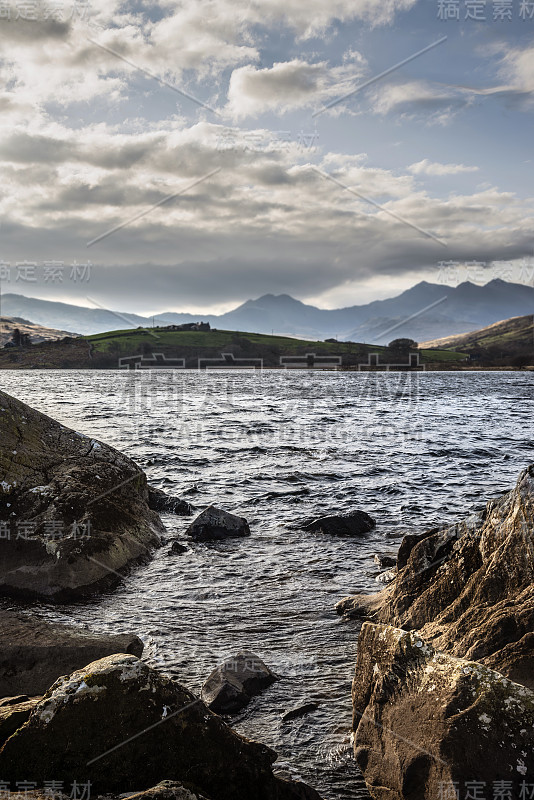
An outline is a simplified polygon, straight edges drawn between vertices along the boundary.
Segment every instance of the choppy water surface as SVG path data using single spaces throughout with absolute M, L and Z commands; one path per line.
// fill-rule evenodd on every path
M 243 647 L 251 649 L 284 678 L 254 700 L 233 725 L 240 731 L 277 749 L 280 766 L 316 787 L 327 800 L 368 797 L 350 753 L 351 700 L 350 685 L 355 661 L 358 624 L 339 620 L 334 611 L 335 601 L 352 592 L 377 589 L 373 553 L 395 551 L 404 532 L 418 530 L 467 514 L 514 484 L 519 471 L 534 459 L 534 434 L 532 425 L 533 373 L 441 373 L 209 372 L 17 372 L 0 374 L 1 388 L 76 430 L 108 442 L 137 460 L 153 484 L 184 497 L 200 508 L 212 503 L 248 517 L 252 532 L 250 539 L 194 545 L 183 556 L 170 556 L 166 545 L 149 565 L 136 570 L 118 590 L 91 603 L 58 609 L 42 607 L 42 613 L 54 618 L 75 620 L 98 630 L 136 632 L 146 643 L 145 657 L 196 692 L 215 664 Z M 360 508 L 377 518 L 377 529 L 365 538 L 350 541 L 303 533 L 290 527 L 294 521 L 332 511 L 345 511 Z M 320 709 L 307 717 L 281 725 L 280 714 L 308 698 L 320 701 Z M 182 535 L 188 520 L 165 515 L 169 538 Z

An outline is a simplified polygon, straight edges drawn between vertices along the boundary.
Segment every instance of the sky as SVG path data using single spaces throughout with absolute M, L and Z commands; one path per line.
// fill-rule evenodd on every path
M 534 279 L 533 180 L 534 0 L 187 0 L 151 2 L 104 0 L 11 0 L 0 7 L 0 283 L 1 291 L 146 314 L 168 310 L 221 312 L 266 293 L 287 294 L 325 308 L 348 306 L 395 295 L 421 280 L 455 285 L 465 279 L 483 283 L 496 277 L 532 285 Z

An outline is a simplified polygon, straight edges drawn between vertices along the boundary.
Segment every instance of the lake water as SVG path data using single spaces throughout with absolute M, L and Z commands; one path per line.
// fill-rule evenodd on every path
M 188 500 L 200 509 L 211 503 L 247 517 L 253 536 L 221 543 L 191 544 L 183 556 L 170 556 L 168 544 L 158 551 L 153 561 L 127 577 L 119 589 L 87 604 L 57 608 L 40 606 L 41 612 L 51 618 L 74 621 L 105 632 L 132 631 L 145 640 L 145 658 L 196 692 L 214 666 L 243 647 L 252 650 L 283 678 L 254 700 L 232 724 L 243 734 L 272 746 L 279 754 L 279 766 L 313 785 L 326 800 L 369 797 L 350 753 L 351 687 L 359 625 L 336 617 L 333 605 L 346 594 L 378 588 L 373 553 L 395 551 L 403 535 L 465 516 L 514 484 L 519 471 L 534 460 L 532 413 L 534 373 L 331 373 L 314 371 L 220 372 L 166 371 L 140 372 L 42 371 L 0 373 L 1 388 L 76 430 L 109 443 L 134 458 L 147 473 L 151 483 Z M 343 512 L 364 509 L 377 520 L 377 528 L 365 538 L 343 540 L 296 530 L 293 523 L 329 512 Z M 283 725 L 279 715 L 310 698 L 321 703 L 317 712 Z M 168 539 L 182 536 L 189 519 L 164 515 Z

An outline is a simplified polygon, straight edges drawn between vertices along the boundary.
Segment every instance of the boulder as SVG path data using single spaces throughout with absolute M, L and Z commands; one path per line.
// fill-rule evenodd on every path
M 359 536 L 369 532 L 376 526 L 376 522 L 366 513 L 362 511 L 356 510 L 347 514 L 326 516 L 306 522 L 301 526 L 303 530 L 314 532 L 321 532 L 325 534 L 340 536 Z
M 159 513 L 172 513 L 181 516 L 190 516 L 193 512 L 193 507 L 188 503 L 180 498 L 169 496 L 163 490 L 148 486 L 148 504 L 150 509 Z
M 218 509 L 213 506 L 209 506 L 206 510 L 201 513 L 191 524 L 186 530 L 186 534 L 196 541 L 220 540 L 232 537 L 244 537 L 250 535 L 250 530 L 246 519 Z
M 319 800 L 318 795 L 310 788 L 302 795 L 302 786 L 277 778 L 271 770 L 277 754 L 266 746 L 248 741 L 233 731 L 198 698 L 175 681 L 160 674 L 134 656 L 122 654 L 110 656 L 58 680 L 35 707 L 28 720 L 4 744 L 0 752 L 0 773 L 4 782 L 31 781 L 42 787 L 45 781 L 91 782 L 92 794 L 112 792 L 121 793 L 145 790 L 158 785 L 161 778 L 181 783 L 194 794 L 220 800 L 296 800 L 299 796 Z
M 0 697 L 23 693 L 30 696 L 41 695 L 61 676 L 69 673 L 95 660 L 117 653 L 127 653 L 140 657 L 143 651 L 143 644 L 138 637 L 128 634 L 96 634 L 80 627 L 52 624 L 36 616 L 2 610 L 0 617 Z
M 116 585 L 125 571 L 134 564 L 148 559 L 155 547 L 159 546 L 163 526 L 157 514 L 149 509 L 146 476 L 134 462 L 113 448 L 68 428 L 0 391 L 0 594 L 60 601 L 76 599 Z
M 282 722 L 287 722 L 297 718 L 299 718 L 313 712 L 319 708 L 320 703 L 316 702 L 309 702 L 291 709 L 282 715 Z
M 346 598 L 336 606 L 340 614 L 371 617 L 378 625 L 365 624 L 359 637 L 357 667 L 353 690 L 357 758 L 372 795 L 377 798 L 436 798 L 440 784 L 480 780 L 490 787 L 494 781 L 519 780 L 534 773 L 532 750 L 534 665 L 534 465 L 522 472 L 514 489 L 488 504 L 482 511 L 459 522 L 405 538 L 399 554 L 397 574 L 391 584 L 375 595 Z M 514 785 L 512 797 L 521 797 L 519 786 Z
M 175 781 L 163 780 L 156 786 L 141 792 L 137 792 L 128 796 L 127 800 L 209 800 L 205 796 L 189 790 L 182 784 Z
M 227 660 L 212 672 L 202 687 L 201 696 L 203 700 L 212 711 L 222 714 L 228 714 L 235 713 L 248 704 L 253 697 L 279 679 L 264 663 L 260 658 L 248 651 L 244 651 Z
M 353 684 L 354 734 L 354 752 L 372 797 L 378 800 L 435 800 L 439 798 L 468 797 L 469 787 L 479 780 L 478 796 L 487 797 L 484 791 L 492 792 L 495 786 L 503 785 L 504 797 L 521 798 L 521 784 L 534 776 L 534 692 L 479 664 L 437 651 L 417 634 L 382 625 L 364 623 L 360 636 L 356 671 Z
M 173 555 L 178 555 L 182 554 L 187 551 L 187 547 L 178 541 L 174 541 L 170 548 L 169 553 Z
M 397 566 L 397 559 L 394 555 L 384 554 L 375 554 L 373 558 L 374 562 L 379 568 L 383 570 Z

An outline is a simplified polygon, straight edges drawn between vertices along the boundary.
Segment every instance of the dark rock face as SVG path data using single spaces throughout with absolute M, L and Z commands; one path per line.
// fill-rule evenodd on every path
M 348 514 L 340 515 L 326 516 L 305 523 L 302 527 L 303 530 L 314 532 L 321 532 L 325 534 L 340 536 L 358 536 L 369 532 L 375 527 L 376 523 L 369 515 L 362 511 L 357 510 Z
M 159 546 L 163 526 L 157 514 L 149 509 L 146 476 L 135 463 L 114 449 L 71 430 L 0 391 L 0 593 L 28 598 L 35 597 L 58 601 L 76 599 L 116 585 L 129 566 L 148 559 L 153 548 Z
M 336 608 L 349 616 L 368 616 L 383 625 L 365 624 L 360 635 L 353 694 L 355 717 L 355 753 L 373 795 L 379 799 L 397 797 L 430 800 L 436 797 L 438 781 L 484 780 L 489 786 L 495 780 L 510 780 L 533 774 L 531 718 L 534 708 L 534 543 L 534 465 L 522 472 L 514 490 L 488 503 L 483 511 L 456 524 L 405 539 L 398 560 L 398 572 L 392 584 L 376 595 L 345 598 Z M 410 754 L 394 731 L 418 746 L 419 752 Z
M 216 713 L 225 714 L 235 713 L 245 706 L 256 695 L 276 681 L 278 677 L 266 666 L 262 660 L 252 653 L 245 651 L 226 661 L 212 672 L 202 688 L 201 697 L 208 707 Z
M 191 505 L 182 499 L 170 496 L 161 490 L 148 486 L 148 505 L 151 510 L 161 513 L 171 513 L 182 516 L 189 516 L 193 513 L 193 509 Z
M 250 530 L 246 519 L 242 517 L 234 515 L 214 507 L 210 506 L 195 519 L 188 528 L 186 534 L 196 541 L 201 541 L 218 540 L 233 537 L 244 537 L 250 535 Z
M 181 783 L 194 794 L 222 800 L 296 800 L 301 787 L 274 777 L 271 767 L 277 756 L 270 748 L 246 740 L 231 730 L 196 697 L 173 680 L 159 674 L 134 656 L 115 655 L 93 663 L 67 677 L 60 678 L 35 707 L 28 721 L 0 749 L 0 771 L 5 781 L 35 781 L 39 787 L 47 780 L 91 781 L 93 793 L 138 791 L 156 786 L 162 778 Z M 310 789 L 306 789 L 309 800 L 318 800 L 318 795 Z
M 96 634 L 77 627 L 53 625 L 35 616 L 30 617 L 2 610 L 0 617 L 0 697 L 23 693 L 30 696 L 41 695 L 61 676 L 80 668 L 94 660 L 116 653 L 126 653 L 141 657 L 143 645 L 138 637 L 126 634 L 112 635 Z
M 399 630 L 389 626 L 365 623 L 360 634 L 356 672 L 353 688 L 355 755 L 371 794 L 377 800 L 431 800 L 455 796 L 454 787 L 466 793 L 466 782 L 482 781 L 492 790 L 494 782 L 509 781 L 513 793 L 508 797 L 519 797 L 521 781 L 534 773 L 534 693 L 480 664 L 437 652 L 417 634 Z

